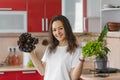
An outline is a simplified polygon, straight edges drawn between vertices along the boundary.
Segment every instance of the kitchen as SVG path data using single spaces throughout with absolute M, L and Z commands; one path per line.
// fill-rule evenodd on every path
M 18 0 L 20 1 L 13 0 L 11 1 L 7 0 L 3 0 L 1 1 L 0 2 L 0 7 L 1 11 L 27 11 L 28 22 L 29 23 L 24 26 L 28 26 L 26 30 L 26 28 L 23 28 L 24 30 L 30 32 L 37 37 L 38 37 L 39 41 L 39 43 L 37 46 L 36 50 L 39 57 L 41 59 L 42 56 L 46 47 L 47 46 L 42 46 L 42 44 L 41 44 L 44 39 L 47 39 L 48 34 L 47 32 L 48 26 L 47 24 L 52 17 L 52 15 L 61 14 L 65 14 L 64 11 L 67 10 L 66 16 L 70 17 L 70 20 L 72 20 L 71 13 L 68 12 L 70 10 L 66 8 L 73 7 L 69 9 L 71 9 L 74 7 L 72 0 L 71 1 L 72 6 L 71 4 L 66 7 L 65 8 L 65 3 L 63 4 L 64 0 L 61 3 L 61 0 L 50 0 L 52 1 L 44 0 L 30 0 L 32 1 L 24 0 Z M 82 21 L 80 20 L 83 24 L 80 26 L 84 26 L 83 27 L 79 29 L 82 31 L 77 33 L 78 28 L 74 31 L 80 42 L 81 45 L 82 38 L 87 38 L 87 40 L 91 39 L 91 37 L 85 37 L 83 31 L 94 32 L 96 33 L 92 35 L 95 35 L 96 37 L 97 33 L 95 32 L 99 32 L 101 28 L 100 27 L 100 10 L 99 12 L 100 6 L 100 2 L 96 0 L 74 0 L 77 1 L 79 5 L 80 5 L 80 1 L 84 1 L 84 5 L 81 4 L 81 6 L 83 6 L 87 8 L 88 9 L 83 9 L 83 14 L 81 14 L 84 18 Z M 0 80 L 9 80 L 21 80 L 21 76 L 22 77 L 22 80 L 37 80 L 42 80 L 43 77 L 38 75 L 35 68 L 30 68 L 24 67 L 24 69 L 21 65 L 19 66 L 14 66 L 16 67 L 10 66 L 5 66 L 0 68 L 1 73 L 0 78 Z M 0 42 L 1 40 L 0 47 L 1 51 L 0 56 L 1 56 L 0 61 L 1 63 L 4 62 L 9 53 L 8 48 L 12 47 L 13 48 L 17 48 L 17 41 L 21 31 L 16 30 L 14 30 L 19 32 L 19 33 L 7 31 L 7 30 L 3 28 L 5 30 L 1 30 L 0 28 L 1 33 L 0 34 Z M 109 63 L 110 67 L 119 68 L 120 70 L 119 57 L 119 51 L 120 53 L 119 46 L 120 42 L 119 44 L 120 38 L 119 40 L 120 35 L 119 32 L 110 32 L 108 35 L 107 42 L 108 40 L 108 46 L 110 47 L 111 51 L 110 55 L 109 56 Z M 95 5 L 99 7 L 96 7 L 88 5 L 86 7 L 86 1 L 88 1 L 90 5 L 91 4 L 97 4 Z M 20 56 L 23 56 L 22 54 L 23 53 L 18 50 L 16 50 L 17 54 L 18 52 Z M 70 0 L 65 0 L 68 1 L 69 1 L 69 2 L 66 2 L 66 4 L 70 2 Z M 98 8 L 96 9 L 89 9 L 91 8 Z M 42 27 L 40 27 L 40 25 L 45 25 Z M 89 66 L 85 64 L 86 66 L 84 67 L 89 67 Z M 31 74 L 29 75 L 22 75 L 24 74 Z M 115 0 L 114 2 L 117 4 L 118 4 Z M 34 75 L 36 75 L 36 77 L 34 77 L 33 76 Z M 89 10 L 93 10 L 94 11 L 89 11 Z M 80 36 L 83 36 L 81 39 Z M 22 57 L 21 58 L 21 63 L 22 61 Z M 31 78 L 31 76 L 34 78 L 32 79 Z M 23 78 L 24 76 L 26 78 L 24 79 Z M 105 79 L 101 79 L 99 80 L 104 80 Z M 71 26 L 74 26 L 74 22 L 73 25 Z M 77 9 L 81 8 L 80 6 L 79 8 Z M 110 2 L 113 0 L 109 1 Z M 113 80 L 115 79 L 110 79 Z M 53 8 L 54 6 L 54 10 Z M 113 43 L 114 41 L 114 45 Z M 5 75 L 6 77 L 4 77 Z M 5 78 L 7 77 L 7 79 Z M 96 79 L 98 80 L 100 79 Z M 90 1 L 92 2 L 89 2 Z M 58 7 L 55 7 L 56 6 Z M 46 10 L 43 10 L 44 9 Z M 72 11 L 73 13 L 73 10 Z M 119 19 L 118 20 L 119 22 Z M 3 31 L 5 32 L 2 32 Z M 117 47 L 119 48 L 116 48 Z M 16 72 L 13 72 L 14 71 Z M 38 78 L 40 79 L 37 79 Z

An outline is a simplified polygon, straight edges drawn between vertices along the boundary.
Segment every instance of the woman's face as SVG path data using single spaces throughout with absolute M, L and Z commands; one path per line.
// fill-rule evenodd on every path
M 65 38 L 66 36 L 63 24 L 62 23 L 60 20 L 56 20 L 58 21 L 54 21 L 52 25 L 52 31 L 55 38 L 60 42 L 62 42 L 66 40 Z

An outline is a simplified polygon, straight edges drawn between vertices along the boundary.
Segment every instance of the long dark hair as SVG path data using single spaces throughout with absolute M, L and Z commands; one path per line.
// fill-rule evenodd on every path
M 75 50 L 78 46 L 78 44 L 76 42 L 76 38 L 73 33 L 72 30 L 69 20 L 64 16 L 62 15 L 56 15 L 58 16 L 54 16 L 51 21 L 50 24 L 49 31 L 50 43 L 50 47 L 49 45 L 50 52 L 52 52 L 56 50 L 56 47 L 59 43 L 59 41 L 53 36 L 52 27 L 53 22 L 59 20 L 63 23 L 64 29 L 66 33 L 66 40 L 68 41 L 68 45 L 67 52 L 70 52 L 71 53 L 75 51 Z

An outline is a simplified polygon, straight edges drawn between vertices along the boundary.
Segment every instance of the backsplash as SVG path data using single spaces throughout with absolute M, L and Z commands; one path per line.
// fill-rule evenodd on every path
M 15 46 L 16 50 L 16 51 L 19 55 L 20 57 L 21 55 L 21 65 L 22 63 L 23 53 L 22 55 L 23 51 L 22 53 L 18 48 L 17 44 L 18 38 L 20 35 L 20 33 L 0 33 L 0 43 L 1 41 L 0 46 L 0 51 L 1 49 L 0 55 L 1 59 L 0 57 L 0 63 L 4 62 L 6 59 L 9 53 L 8 48 L 12 47 L 13 49 Z M 36 53 L 39 58 L 40 59 L 41 59 L 44 53 L 46 46 L 45 45 L 47 44 L 43 43 L 43 39 L 45 42 L 47 38 L 48 40 L 48 33 L 47 32 L 45 33 L 31 33 L 31 34 L 39 39 L 39 42 L 36 46 Z M 82 43 L 81 43 L 84 39 L 84 41 L 88 41 L 96 38 L 97 36 L 95 33 L 93 37 L 93 34 L 91 37 L 91 34 L 87 33 L 75 33 L 75 34 L 77 38 L 78 42 L 82 48 Z
M 1 41 L 0 46 L 0 52 L 1 50 L 0 55 L 1 59 L 0 57 L 0 63 L 5 61 L 7 57 L 9 54 L 9 48 L 16 48 L 16 52 L 21 56 L 21 63 L 22 61 L 22 57 L 23 53 L 22 55 L 23 51 L 22 53 L 18 48 L 17 44 L 18 38 L 20 34 L 21 33 L 6 33 L 2 34 L 1 32 L 0 37 L 0 43 Z M 37 49 L 36 47 L 36 52 L 39 57 L 40 58 L 41 58 L 44 52 L 45 48 L 46 47 L 42 45 L 42 40 L 47 39 L 47 34 L 32 33 L 34 37 L 34 34 L 37 38 L 38 36 L 39 42 L 37 46 L 36 44 Z

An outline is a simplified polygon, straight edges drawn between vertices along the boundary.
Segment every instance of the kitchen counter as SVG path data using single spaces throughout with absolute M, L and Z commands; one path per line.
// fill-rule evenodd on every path
M 2 72 L 3 71 L 19 71 L 32 70 L 36 70 L 35 67 L 25 67 L 22 65 L 18 66 L 6 66 L 0 67 L 0 71 Z
M 83 72 L 81 78 L 83 78 L 83 80 L 120 80 L 120 71 L 119 70 L 115 72 L 107 73 L 96 73 L 92 71 L 89 69 L 83 69 Z
M 82 77 L 84 80 L 120 80 L 120 72 L 116 72 L 118 73 L 110 73 L 109 76 L 105 77 L 95 77 L 94 74 L 83 74 Z

